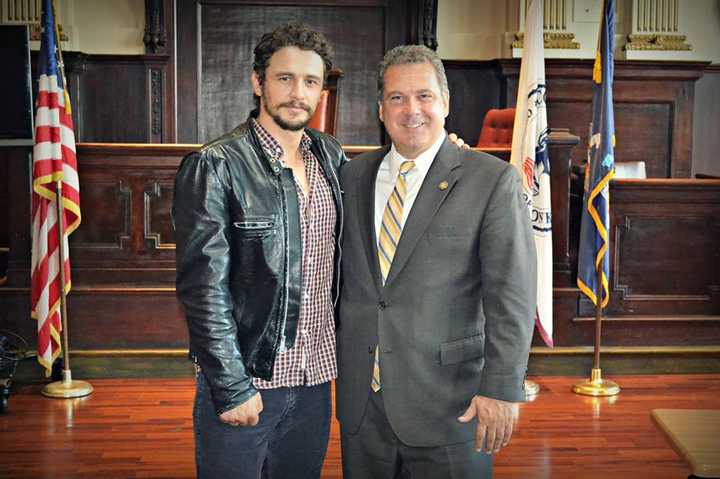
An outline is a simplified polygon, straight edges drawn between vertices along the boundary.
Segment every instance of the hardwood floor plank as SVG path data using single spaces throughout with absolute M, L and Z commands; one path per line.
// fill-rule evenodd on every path
M 189 478 L 194 476 L 192 421 L 193 379 L 134 378 L 130 379 L 97 379 L 92 381 L 95 391 L 90 397 L 71 400 L 55 400 L 41 397 L 39 385 L 20 385 L 13 391 L 7 413 L 0 416 L 0 478 L 16 479 L 57 478 Z M 510 445 L 495 458 L 495 478 L 612 479 L 647 477 L 666 479 L 687 477 L 689 470 L 650 419 L 650 411 L 657 408 L 720 409 L 720 374 L 697 375 L 619 376 L 614 378 L 623 389 L 616 398 L 591 398 L 575 395 L 569 391 L 577 377 L 532 377 L 541 387 L 541 394 L 533 401 L 522 405 L 519 423 Z M 338 424 L 333 421 L 329 448 L 323 471 L 323 479 L 341 479 Z

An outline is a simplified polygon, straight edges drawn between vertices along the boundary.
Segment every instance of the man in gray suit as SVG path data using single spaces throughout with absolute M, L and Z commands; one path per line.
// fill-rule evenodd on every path
M 347 219 L 343 246 L 342 285 L 338 338 L 337 416 L 341 424 L 344 479 L 423 478 L 475 478 L 492 476 L 492 455 L 508 444 L 524 393 L 523 387 L 535 313 L 536 254 L 527 210 L 522 200 L 519 174 L 508 164 L 489 155 L 457 147 L 448 140 L 443 126 L 449 110 L 449 94 L 444 69 L 436 53 L 422 46 L 402 46 L 387 52 L 379 71 L 379 113 L 393 145 L 363 155 L 346 164 L 341 173 Z

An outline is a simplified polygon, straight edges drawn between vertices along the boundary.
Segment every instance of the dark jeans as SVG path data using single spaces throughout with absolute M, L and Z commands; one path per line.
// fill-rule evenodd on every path
M 201 479 L 280 479 L 295 478 L 319 479 L 329 437 L 331 409 L 330 383 L 314 386 L 260 390 L 264 408 L 260 415 L 259 422 L 255 427 L 243 427 L 231 426 L 220 422 L 213 405 L 210 390 L 204 375 L 200 373 L 197 379 L 193 417 L 195 438 L 197 476 Z

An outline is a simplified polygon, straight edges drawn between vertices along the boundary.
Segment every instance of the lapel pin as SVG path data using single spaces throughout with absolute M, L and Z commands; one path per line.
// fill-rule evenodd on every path
M 444 190 L 448 188 L 448 182 L 444 180 L 438 184 L 438 188 L 441 190 Z

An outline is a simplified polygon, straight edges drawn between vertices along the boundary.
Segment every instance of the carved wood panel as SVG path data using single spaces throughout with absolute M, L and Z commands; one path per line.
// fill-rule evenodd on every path
M 144 191 L 144 206 L 143 223 L 144 237 L 146 241 L 146 248 L 149 250 L 175 250 L 175 232 L 172 224 L 171 215 L 173 192 L 173 183 L 166 181 L 161 182 L 157 181 L 153 181 Z
M 76 256 L 80 263 L 92 257 L 105 258 L 109 256 L 119 258 L 126 257 L 129 253 L 129 244 L 131 232 L 131 191 L 127 182 L 122 179 L 116 179 L 104 174 L 105 178 L 96 178 L 92 171 L 84 171 L 83 186 L 81 193 L 82 228 L 78 228 L 70 237 L 70 246 L 73 253 L 72 260 Z
M 611 229 L 614 233 L 612 240 L 611 271 L 612 291 L 608 315 L 659 315 L 714 315 L 720 317 L 720 222 L 720 188 L 693 181 L 661 182 L 652 186 L 630 180 L 619 180 L 611 184 Z
M 672 308 L 700 314 L 710 311 L 710 288 L 718 288 L 717 274 L 718 264 L 714 259 L 720 257 L 720 224 L 705 216 L 675 216 L 673 210 L 666 216 L 643 215 L 639 213 L 625 214 L 621 211 L 615 226 L 614 247 L 615 258 L 614 265 L 613 288 L 618 295 L 618 302 L 637 301 L 640 305 L 644 301 L 663 301 L 672 302 Z M 676 251 L 676 255 L 666 255 L 664 251 Z M 652 260 L 663 257 L 663 261 Z

